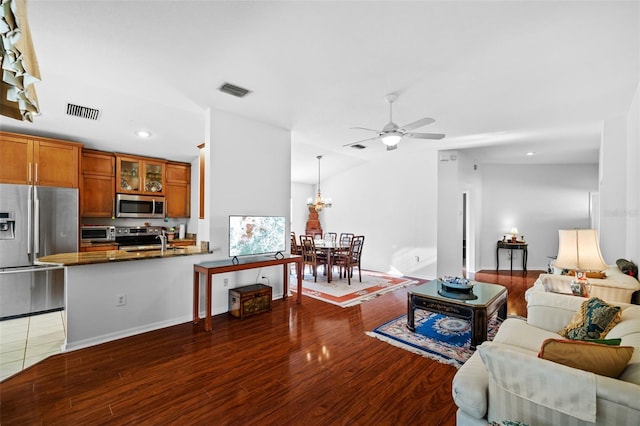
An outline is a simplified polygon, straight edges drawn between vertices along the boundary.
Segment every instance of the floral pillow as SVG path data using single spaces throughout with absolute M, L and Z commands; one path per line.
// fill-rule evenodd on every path
M 582 303 L 580 308 L 574 315 L 572 319 L 566 327 L 558 333 L 562 336 L 574 340 L 587 340 L 604 338 L 609 331 L 621 320 L 621 311 L 620 307 L 611 305 L 598 298 L 590 298 Z

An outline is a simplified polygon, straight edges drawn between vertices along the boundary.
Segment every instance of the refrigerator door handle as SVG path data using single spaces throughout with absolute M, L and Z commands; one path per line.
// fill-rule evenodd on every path
M 31 244 L 32 238 L 32 222 L 33 224 L 32 215 L 32 194 L 33 186 L 29 186 L 28 192 L 27 215 L 27 253 L 30 257 L 32 253 L 32 248 Z
M 34 190 L 34 251 L 34 256 L 39 254 L 40 250 L 40 202 L 38 198 L 37 191 L 37 187 L 34 187 L 33 192 Z

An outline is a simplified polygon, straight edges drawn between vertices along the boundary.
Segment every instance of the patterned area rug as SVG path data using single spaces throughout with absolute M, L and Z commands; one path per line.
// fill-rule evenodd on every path
M 371 332 L 365 334 L 412 352 L 458 368 L 468 360 L 475 351 L 470 347 L 471 327 L 469 321 L 417 309 L 415 313 L 416 332 L 411 332 L 407 327 L 407 316 L 403 315 L 376 328 Z M 489 319 L 488 332 L 488 340 L 492 340 L 501 324 L 496 315 Z
M 399 288 L 408 286 L 419 282 L 418 280 L 402 277 L 396 277 L 373 271 L 362 270 L 362 282 L 359 281 L 356 269 L 351 280 L 351 285 L 348 285 L 347 278 L 339 279 L 335 272 L 331 283 L 327 283 L 326 277 L 320 272 L 316 283 L 312 274 L 305 274 L 303 280 L 303 295 L 342 307 L 352 306 Z M 292 292 L 296 291 L 295 283 L 297 278 L 293 275 L 290 280 Z

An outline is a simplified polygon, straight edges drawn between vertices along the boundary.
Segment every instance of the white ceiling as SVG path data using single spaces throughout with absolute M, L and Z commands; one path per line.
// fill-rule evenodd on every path
M 225 110 L 292 130 L 292 181 L 314 183 L 317 177 L 317 155 L 322 154 L 323 176 L 387 155 L 417 155 L 426 148 L 468 149 L 479 162 L 597 162 L 602 119 L 627 112 L 640 77 L 640 1 L 438 1 L 311 1 L 98 1 L 28 0 L 28 14 L 43 81 L 36 85 L 42 112 L 31 124 L 0 117 L 2 129 L 76 139 L 93 148 L 164 157 L 188 162 L 197 155 L 196 145 L 203 143 L 206 108 Z M 393 91 L 401 95 L 394 105 L 394 120 L 400 126 L 426 116 L 437 121 L 416 131 L 447 133 L 443 140 L 403 140 L 396 151 L 386 152 L 379 141 L 368 142 L 368 148 L 360 151 L 341 146 L 373 135 L 350 127 L 382 128 L 388 121 L 388 108 L 383 96 Z M 67 101 L 102 110 L 98 122 L 64 115 Z M 216 90 L 225 81 L 250 89 L 253 93 L 240 100 Z M 141 142 L 133 132 L 142 128 L 152 131 L 153 137 Z M 533 158 L 523 155 L 535 150 Z

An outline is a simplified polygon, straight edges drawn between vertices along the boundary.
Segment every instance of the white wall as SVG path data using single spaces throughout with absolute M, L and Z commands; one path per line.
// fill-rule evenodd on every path
M 584 228 L 589 227 L 589 193 L 597 191 L 598 171 L 597 165 L 503 165 L 481 164 L 479 168 L 482 180 L 482 222 L 479 243 L 481 269 L 496 269 L 496 242 L 509 232 L 512 227 L 517 227 L 520 234 L 524 236 L 528 244 L 529 253 L 527 268 L 545 270 L 550 256 L 557 255 L 559 229 Z M 513 270 L 522 270 L 522 251 L 514 251 Z M 506 250 L 500 250 L 500 269 L 510 269 Z
M 635 93 L 631 107 L 627 115 L 627 139 L 626 150 L 627 172 L 627 222 L 626 231 L 628 235 L 626 249 L 624 257 L 637 263 L 640 263 L 640 84 Z
M 291 231 L 295 232 L 296 236 L 303 235 L 305 232 L 306 223 L 308 218 L 308 208 L 306 204 L 308 198 L 315 198 L 315 185 L 300 183 L 291 183 Z
M 600 157 L 600 245 L 604 259 L 609 263 L 614 263 L 617 259 L 625 256 L 627 236 L 626 228 L 627 224 L 627 163 L 626 159 L 627 151 L 627 122 L 626 115 L 621 115 L 604 120 L 602 135 Z
M 365 236 L 362 259 L 363 268 L 424 278 L 434 278 L 436 274 L 437 196 L 437 152 L 433 150 L 417 151 L 414 155 L 402 157 L 395 155 L 405 147 L 401 146 L 398 151 L 386 152 L 376 160 L 327 179 L 323 177 L 322 190 L 324 196 L 332 198 L 333 207 L 321 212 L 320 218 L 324 232 L 350 232 Z
M 289 218 L 291 193 L 290 176 L 290 157 L 291 143 L 289 131 L 267 124 L 254 121 L 225 111 L 210 110 L 210 131 L 207 156 L 205 161 L 206 175 L 206 185 L 209 187 L 205 220 L 209 226 L 208 238 L 215 259 L 228 259 L 228 216 L 235 214 L 284 216 Z M 282 294 L 282 267 L 273 267 L 262 270 L 251 270 L 214 276 L 212 310 L 214 314 L 228 311 L 228 289 L 258 282 L 263 282 L 272 285 L 274 297 Z M 224 287 L 223 282 L 225 278 L 229 280 L 229 287 Z M 266 282 L 261 279 L 262 275 L 267 277 Z M 288 248 L 289 239 L 287 232 L 286 239 Z
M 459 182 L 459 151 L 443 151 L 438 154 L 437 168 L 438 172 L 437 179 L 438 184 L 437 195 L 437 261 L 437 275 L 462 276 L 462 195 Z

